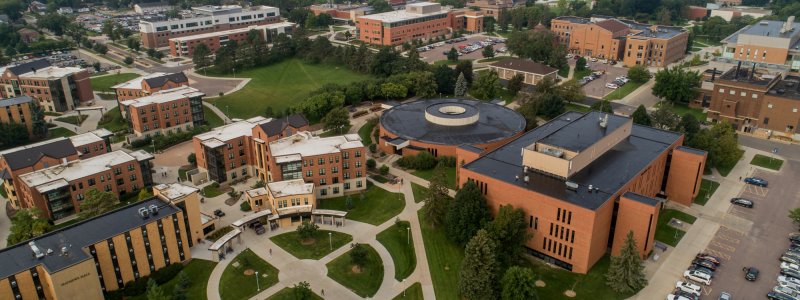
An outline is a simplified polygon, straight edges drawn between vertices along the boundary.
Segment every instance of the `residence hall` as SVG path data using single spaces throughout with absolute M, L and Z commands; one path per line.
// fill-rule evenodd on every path
M 45 112 L 64 112 L 73 110 L 82 103 L 93 100 L 94 96 L 88 71 L 80 68 L 51 66 L 47 59 L 40 59 L 12 66 L 0 67 L 0 96 L 7 98 L 26 95 L 36 99 Z
M 456 156 L 458 147 L 464 145 L 476 147 L 482 151 L 493 149 L 522 134 L 526 126 L 526 120 L 521 114 L 504 106 L 481 101 L 461 99 L 426 99 L 397 105 L 383 112 L 380 118 L 378 147 L 385 153 L 406 156 L 415 155 L 421 151 L 428 151 L 436 157 L 443 156 Z
M 194 127 L 200 126 L 205 123 L 202 98 L 205 94 L 195 88 L 187 86 L 181 86 L 176 88 L 159 91 L 144 97 L 122 101 L 118 104 L 124 109 L 128 121 L 136 137 L 148 137 L 155 135 L 168 134 L 185 130 L 189 131 Z
M 699 190 L 706 157 L 706 152 L 682 146 L 683 134 L 633 124 L 630 118 L 594 111 L 586 113 L 567 112 L 488 153 L 466 147 L 457 160 L 467 162 L 457 172 L 459 187 L 469 181 L 475 182 L 486 198 L 492 213 L 496 213 L 501 205 L 511 205 L 524 211 L 527 225 L 533 236 L 525 245 L 529 253 L 568 270 L 578 273 L 585 273 L 611 249 L 611 255 L 617 255 L 628 232 L 633 232 L 639 252 L 646 258 L 653 249 L 657 221 L 664 201 L 669 200 L 689 207 Z
M 554 82 L 556 81 L 558 70 L 543 64 L 526 59 L 514 58 L 509 58 L 494 63 L 489 66 L 490 69 L 495 71 L 500 79 L 508 81 L 517 75 L 522 75 L 524 78 L 523 83 L 530 86 L 534 86 L 536 85 L 545 78 L 549 78 Z
M 256 6 L 244 8 L 237 5 L 229 5 L 217 6 L 208 5 L 197 7 L 193 7 L 190 14 L 184 15 L 179 19 L 172 19 L 153 21 L 142 20 L 139 23 L 142 46 L 148 48 L 161 48 L 169 46 L 169 39 L 206 33 L 222 31 L 246 27 L 254 25 L 262 25 L 280 22 L 280 13 L 278 8 L 266 6 Z
M 105 129 L 99 129 L 94 131 L 70 137 L 61 137 L 27 145 L 0 151 L 0 177 L 8 199 L 14 209 L 29 208 L 34 207 L 34 203 L 21 201 L 17 191 L 20 187 L 19 176 L 66 162 L 89 158 L 110 152 L 111 148 L 110 138 L 113 134 Z
M 70 226 L 52 231 L 25 242 L 0 250 L 0 299 L 64 299 L 99 300 L 104 299 L 103 292 L 119 290 L 127 283 L 148 275 L 171 264 L 184 263 L 191 260 L 190 246 L 193 239 L 200 236 L 195 235 L 191 226 L 198 219 L 199 203 L 196 188 L 178 187 L 174 184 L 153 190 L 157 196 L 125 206 Z M 194 190 L 189 194 L 174 198 L 168 197 L 170 190 L 187 188 Z
M 128 153 L 118 150 L 89 158 L 65 162 L 46 168 L 30 172 L 19 176 L 19 188 L 16 192 L 22 203 L 31 203 L 43 212 L 45 216 L 55 221 L 80 212 L 80 206 L 88 191 L 93 189 L 114 194 L 117 198 L 127 194 L 137 194 L 140 189 L 152 186 L 151 162 L 153 155 L 141 150 Z
M 321 4 L 313 4 L 307 7 L 315 16 L 319 16 L 321 14 L 327 14 L 337 21 L 348 21 L 356 22 L 357 18 L 372 13 L 374 8 L 366 4 L 357 3 L 349 4 L 323 3 Z
M 198 174 L 190 174 L 190 180 L 195 181 L 208 180 L 220 183 L 225 183 L 245 178 L 249 176 L 255 176 L 264 181 L 269 180 L 264 164 L 266 157 L 266 143 L 294 134 L 300 131 L 307 130 L 309 125 L 307 120 L 301 115 L 297 114 L 286 117 L 272 119 L 274 118 L 255 117 L 214 128 L 211 131 L 194 136 L 193 141 L 193 148 L 197 158 Z
M 146 96 L 159 91 L 176 88 L 182 86 L 188 86 L 189 82 L 188 78 L 183 72 L 171 73 L 156 72 L 141 76 L 113 86 L 111 88 L 116 95 L 116 99 L 118 103 L 126 100 L 130 100 Z M 124 109 L 121 109 L 124 118 L 125 116 Z
M 763 69 L 752 67 L 737 66 L 732 68 L 716 79 L 711 94 L 711 101 L 707 115 L 713 122 L 724 121 L 729 123 L 738 131 L 754 134 L 758 136 L 777 138 L 789 141 L 800 140 L 799 130 L 800 120 L 800 76 L 786 76 Z
M 254 213 L 232 224 L 237 227 L 256 222 L 260 222 L 265 225 L 269 225 L 270 231 L 282 227 L 294 226 L 307 220 L 316 223 L 321 224 L 341 226 L 345 225 L 346 211 L 341 211 L 325 209 L 317 209 L 319 203 L 316 196 L 314 183 L 309 183 L 301 179 L 290 179 L 292 180 L 277 181 L 268 183 L 263 187 L 249 190 L 245 192 L 246 198 Z
M 357 17 L 356 23 L 357 31 L 356 37 L 366 43 L 378 45 L 390 45 L 394 46 L 415 40 L 428 40 L 435 37 L 443 37 L 454 31 L 463 30 L 473 33 L 481 32 L 483 28 L 483 13 L 469 9 L 459 9 L 443 8 L 440 4 L 432 2 L 419 2 L 406 5 L 404 10 L 400 10 Z
M 174 57 L 186 57 L 191 58 L 196 47 L 203 43 L 209 49 L 211 53 L 215 53 L 224 45 L 230 41 L 234 41 L 239 44 L 248 43 L 250 32 L 254 32 L 267 43 L 272 43 L 277 36 L 281 34 L 291 35 L 296 23 L 285 22 L 274 23 L 262 25 L 254 25 L 246 27 L 222 31 L 204 33 L 200 34 L 187 36 L 170 38 L 169 43 L 170 54 Z
M 29 136 L 33 134 L 33 125 L 34 121 L 32 117 L 32 105 L 34 105 L 32 97 L 27 96 L 20 96 L 1 100 L 0 101 L 0 123 L 5 124 L 20 124 L 26 127 Z
M 757 64 L 761 67 L 774 68 L 796 73 L 800 71 L 800 24 L 794 22 L 796 17 L 790 16 L 786 21 L 762 20 L 755 24 L 746 26 L 733 34 L 722 40 L 723 48 L 721 57 L 731 62 L 740 61 Z
M 496 20 L 499 20 L 502 10 L 505 9 L 509 10 L 513 8 L 515 4 L 513 0 L 467 0 L 465 6 L 470 8 L 475 7 L 487 17 L 492 17 Z
M 678 27 L 643 24 L 632 21 L 605 17 L 599 17 L 585 18 L 568 16 L 554 18 L 551 22 L 551 30 L 562 44 L 566 46 L 569 53 L 584 56 L 621 61 L 625 66 L 642 65 L 657 67 L 664 67 L 683 58 L 687 47 L 689 34 L 686 29 Z

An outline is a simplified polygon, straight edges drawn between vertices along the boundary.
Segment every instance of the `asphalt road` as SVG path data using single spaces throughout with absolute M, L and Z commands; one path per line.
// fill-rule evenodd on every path
M 800 145 L 794 144 L 789 144 L 768 140 L 748 136 L 738 135 L 738 141 L 740 145 L 764 151 L 771 152 L 774 148 L 778 148 L 778 155 L 790 160 L 800 161 Z

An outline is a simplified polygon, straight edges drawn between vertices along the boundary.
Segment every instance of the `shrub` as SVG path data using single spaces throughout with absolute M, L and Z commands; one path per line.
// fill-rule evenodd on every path
M 455 167 L 456 167 L 456 157 L 448 156 L 440 156 L 438 160 L 438 164 L 443 164 L 443 166 L 452 168 Z
M 370 144 L 369 146 L 369 150 L 373 153 L 377 152 L 377 144 Z
M 164 284 L 175 277 L 179 273 L 183 270 L 183 265 L 180 263 L 173 263 L 173 264 L 158 270 L 150 274 L 150 276 L 144 276 L 134 281 L 130 281 L 125 284 L 122 294 L 129 297 L 140 295 L 145 293 L 147 289 L 147 281 L 151 278 L 159 285 Z
M 240 205 L 240 210 L 246 212 L 251 211 L 252 208 L 251 207 L 249 201 L 243 201 Z
M 379 170 L 381 175 L 387 175 L 389 172 L 389 167 L 386 165 L 382 165 L 384 166 L 381 166 Z
M 377 164 L 375 160 L 373 159 L 369 159 L 366 161 L 366 165 L 369 170 L 370 168 L 370 170 L 375 168 Z

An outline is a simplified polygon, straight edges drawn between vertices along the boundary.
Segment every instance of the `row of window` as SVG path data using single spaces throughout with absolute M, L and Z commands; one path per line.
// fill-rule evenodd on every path
M 554 240 L 546 238 L 543 238 L 542 250 L 546 250 L 546 251 L 551 253 L 551 254 L 560 256 L 560 257 L 568 259 L 572 259 L 573 251 L 573 247 L 562 244 Z

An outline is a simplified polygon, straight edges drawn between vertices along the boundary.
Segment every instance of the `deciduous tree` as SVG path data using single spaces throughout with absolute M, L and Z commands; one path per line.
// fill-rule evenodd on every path
M 352 265 L 353 264 L 363 268 L 367 263 L 368 250 L 363 244 L 357 243 L 349 253 Z
M 517 74 L 509 80 L 507 84 L 507 88 L 513 95 L 517 95 L 520 90 L 522 89 L 524 80 L 524 75 L 520 74 Z
M 315 224 L 307 220 L 305 221 L 304 221 L 298 226 L 296 230 L 298 234 L 301 239 L 308 239 L 313 238 L 317 235 L 318 229 L 319 227 Z
M 115 195 L 109 192 L 103 192 L 93 188 L 86 192 L 85 198 L 80 205 L 80 210 L 79 214 L 80 218 L 85 219 L 100 215 L 108 211 L 112 210 L 119 201 Z
M 594 103 L 589 107 L 593 110 L 594 110 L 606 113 L 613 113 L 613 108 L 610 101 L 606 100 L 599 100 Z
M 293 286 L 293 293 L 295 297 L 295 299 L 300 300 L 308 300 L 313 299 L 312 295 L 312 291 L 309 283 L 305 281 L 301 281 Z
M 494 219 L 486 227 L 488 233 L 496 243 L 497 247 L 497 256 L 501 266 L 506 268 L 514 264 L 518 259 L 524 245 L 532 236 L 527 230 L 527 224 L 524 211 L 511 205 L 501 205 Z
M 565 111 L 565 104 L 562 97 L 556 94 L 543 94 L 538 97 L 538 100 L 540 103 L 538 109 L 538 113 L 548 119 L 552 119 L 561 114 Z
M 648 113 L 646 109 L 643 104 L 642 106 L 641 103 L 637 108 L 632 114 L 631 116 L 633 120 L 633 123 L 636 124 L 647 126 L 651 126 L 652 122 Z
M 623 245 L 618 256 L 611 256 L 611 264 L 606 275 L 606 284 L 618 293 L 628 294 L 642 289 L 647 283 L 644 272 L 644 267 L 642 263 L 642 259 L 640 254 L 636 247 L 636 242 L 634 238 L 633 231 L 629 231 L 626 237 Z
M 7 239 L 7 244 L 10 246 L 30 239 L 43 234 L 49 230 L 51 226 L 47 219 L 39 209 L 35 208 L 19 210 L 11 219 L 10 233 Z
M 429 186 L 427 196 L 424 201 L 424 204 L 422 208 L 423 213 L 430 224 L 435 227 L 440 225 L 445 221 L 447 210 L 451 201 L 446 183 L 445 166 L 440 164 L 434 168 L 433 175 L 429 181 Z
M 495 56 L 494 50 L 492 45 L 489 45 L 485 47 L 484 48 L 482 51 L 482 56 L 485 58 L 491 58 Z
M 531 269 L 517 266 L 512 266 L 506 271 L 501 280 L 502 291 L 501 296 L 501 300 L 525 300 L 538 299 L 535 283 L 536 279 L 534 273 Z
M 325 130 L 340 130 L 349 126 L 350 126 L 350 120 L 348 111 L 343 107 L 337 107 L 328 112 L 322 120 Z
M 449 61 L 456 62 L 458 61 L 458 51 L 453 47 L 451 47 L 447 54 L 447 58 Z
M 687 103 L 696 96 L 696 89 L 700 86 L 701 80 L 701 75 L 696 71 L 692 71 L 679 67 L 661 69 L 655 76 L 656 81 L 652 89 L 653 95 L 657 96 L 671 103 Z
M 496 288 L 496 281 L 497 273 L 499 268 L 496 256 L 497 250 L 497 245 L 486 230 L 481 229 L 469 241 L 466 246 L 459 277 L 459 291 L 461 296 L 467 299 L 495 299 L 497 293 Z
M 480 73 L 476 79 L 473 83 L 473 88 L 471 92 L 471 95 L 479 99 L 487 100 L 491 100 L 496 96 L 498 91 L 502 88 L 500 84 L 498 74 L 493 70 L 489 71 Z
M 450 203 L 446 218 L 446 230 L 448 238 L 460 245 L 465 245 L 475 234 L 479 229 L 483 227 L 490 217 L 488 208 L 485 200 L 481 192 L 473 181 L 469 181 L 456 193 L 455 200 Z
M 666 130 L 671 130 L 675 129 L 679 121 L 679 117 L 674 113 L 667 107 L 670 104 L 664 104 L 655 111 L 651 113 L 650 117 L 652 122 L 652 126 L 658 128 Z
M 434 69 L 434 77 L 436 82 L 437 88 L 437 92 L 443 94 L 453 94 L 455 89 L 456 81 L 456 75 L 453 69 L 445 65 L 440 65 Z
M 629 69 L 627 73 L 627 77 L 632 81 L 636 83 L 643 83 L 649 81 L 650 77 L 650 73 L 648 69 L 643 65 L 635 65 Z

